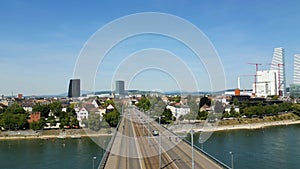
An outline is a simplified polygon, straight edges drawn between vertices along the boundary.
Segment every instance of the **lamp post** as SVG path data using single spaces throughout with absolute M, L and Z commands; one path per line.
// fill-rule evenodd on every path
M 106 144 L 106 140 L 104 140 L 103 143 L 103 157 L 106 151 L 105 144 Z
M 192 130 L 190 131 L 191 135 L 191 139 L 192 149 L 192 169 L 194 169 L 194 144 L 193 140 L 195 140 L 193 138 L 194 130 Z
M 162 153 L 161 150 L 162 152 L 161 148 L 162 144 L 161 146 L 161 134 L 159 131 L 159 168 L 161 168 L 162 162 Z M 159 127 L 161 124 L 161 118 L 166 116 L 158 116 L 159 120 Z
M 93 169 L 95 169 L 95 163 L 96 157 L 93 157 Z
M 233 156 L 233 152 L 229 152 L 231 156 L 231 168 L 233 169 L 234 167 Z
M 201 144 L 201 148 L 203 151 L 203 142 L 201 137 L 200 136 L 199 141 Z
M 150 111 L 148 109 L 148 144 L 150 144 L 150 139 L 149 141 L 150 137 Z

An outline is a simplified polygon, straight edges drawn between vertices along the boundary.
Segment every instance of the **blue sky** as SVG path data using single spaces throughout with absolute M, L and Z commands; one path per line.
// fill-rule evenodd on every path
M 67 91 L 68 81 L 72 77 L 77 58 L 83 46 L 93 33 L 108 23 L 120 17 L 141 12 L 161 12 L 176 15 L 189 21 L 204 32 L 216 49 L 222 62 L 226 78 L 227 88 L 236 88 L 237 77 L 241 76 L 242 89 L 251 87 L 252 77 L 242 75 L 254 74 L 255 67 L 245 63 L 250 62 L 263 64 L 261 68 L 268 68 L 271 61 L 274 47 L 281 47 L 285 48 L 287 85 L 292 83 L 293 69 L 293 55 L 300 52 L 300 21 L 300 1 L 291 1 L 276 0 L 270 1 L 260 1 L 256 0 L 250 1 L 243 0 L 205 1 L 180 0 L 175 2 L 172 0 L 126 1 L 73 1 L 69 0 L 63 1 L 53 0 L 49 1 L 11 0 L 0 2 L 0 87 L 0 94 L 9 95 L 13 92 L 28 95 L 51 94 L 63 93 Z M 201 64 L 188 59 L 187 55 L 192 55 L 184 46 L 173 40 L 152 36 L 145 36 L 129 39 L 121 44 L 110 53 L 98 70 L 95 82 L 95 90 L 104 90 L 111 89 L 110 72 L 114 71 L 114 61 L 124 53 L 129 54 L 137 49 L 148 47 L 162 48 L 171 51 L 186 61 L 188 65 L 195 73 L 201 90 L 209 90 L 209 85 L 204 82 L 209 80 L 204 68 Z M 177 90 L 174 79 L 164 73 L 155 70 L 139 74 L 130 85 L 130 89 L 161 90 Z

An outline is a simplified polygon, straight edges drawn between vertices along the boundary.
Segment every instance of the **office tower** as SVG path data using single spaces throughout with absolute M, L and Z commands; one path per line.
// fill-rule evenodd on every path
M 278 79 L 277 81 L 278 75 L 278 71 L 276 70 L 264 70 L 260 71 L 257 71 L 256 91 L 256 96 L 261 97 L 266 97 L 272 95 L 277 95 L 278 93 L 278 86 L 277 88 Z M 253 84 L 253 88 L 255 85 L 256 84 Z
M 281 96 L 285 96 L 286 94 L 286 84 L 285 67 L 285 62 L 284 49 L 281 47 L 277 48 L 275 48 L 274 51 L 273 57 L 272 59 L 271 70 L 277 70 L 278 72 L 278 81 L 277 85 L 278 89 L 278 94 Z
M 116 82 L 116 94 L 121 95 L 125 95 L 125 88 L 124 90 L 125 86 L 125 85 L 124 81 L 118 80 Z
M 294 54 L 294 73 L 293 78 L 294 84 L 300 84 L 300 54 L 296 54 L 295 56 Z
M 69 85 L 68 97 L 72 98 L 73 97 L 80 97 L 80 79 L 71 79 Z

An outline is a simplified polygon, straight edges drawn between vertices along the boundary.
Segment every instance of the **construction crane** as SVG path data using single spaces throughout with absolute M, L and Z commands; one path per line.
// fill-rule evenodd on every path
M 281 82 L 280 76 L 281 78 L 280 69 L 281 66 L 284 67 L 284 64 L 279 64 L 281 63 L 276 64 L 272 64 L 270 63 L 267 65 L 274 65 L 278 67 L 278 93 L 280 97 L 282 95 L 282 91 L 280 90 L 281 86 L 283 83 L 284 82 Z
M 256 67 L 256 69 L 254 77 L 254 84 L 255 88 L 254 93 L 256 96 L 257 87 L 256 86 L 257 80 L 257 76 L 258 66 L 263 64 L 259 63 L 246 63 L 249 64 L 257 66 Z

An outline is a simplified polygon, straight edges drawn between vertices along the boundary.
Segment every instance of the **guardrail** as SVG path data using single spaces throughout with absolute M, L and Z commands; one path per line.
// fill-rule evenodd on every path
M 225 169 L 233 169 L 221 161 L 217 159 L 205 151 L 201 149 L 195 145 L 193 145 L 194 148 L 198 151 L 199 151 L 215 162 L 221 166 Z M 185 138 L 183 138 L 178 135 L 172 131 L 171 131 L 167 128 L 165 126 L 161 125 L 161 126 L 173 134 L 180 138 L 184 141 L 191 146 L 192 146 L 191 142 L 189 141 Z
M 106 150 L 104 154 L 98 167 L 98 169 L 104 169 L 105 166 L 111 150 L 112 146 L 113 143 L 116 137 L 117 131 L 118 133 L 119 126 L 121 122 L 122 119 L 120 119 L 117 125 L 116 130 L 109 143 L 106 149 L 104 150 Z

